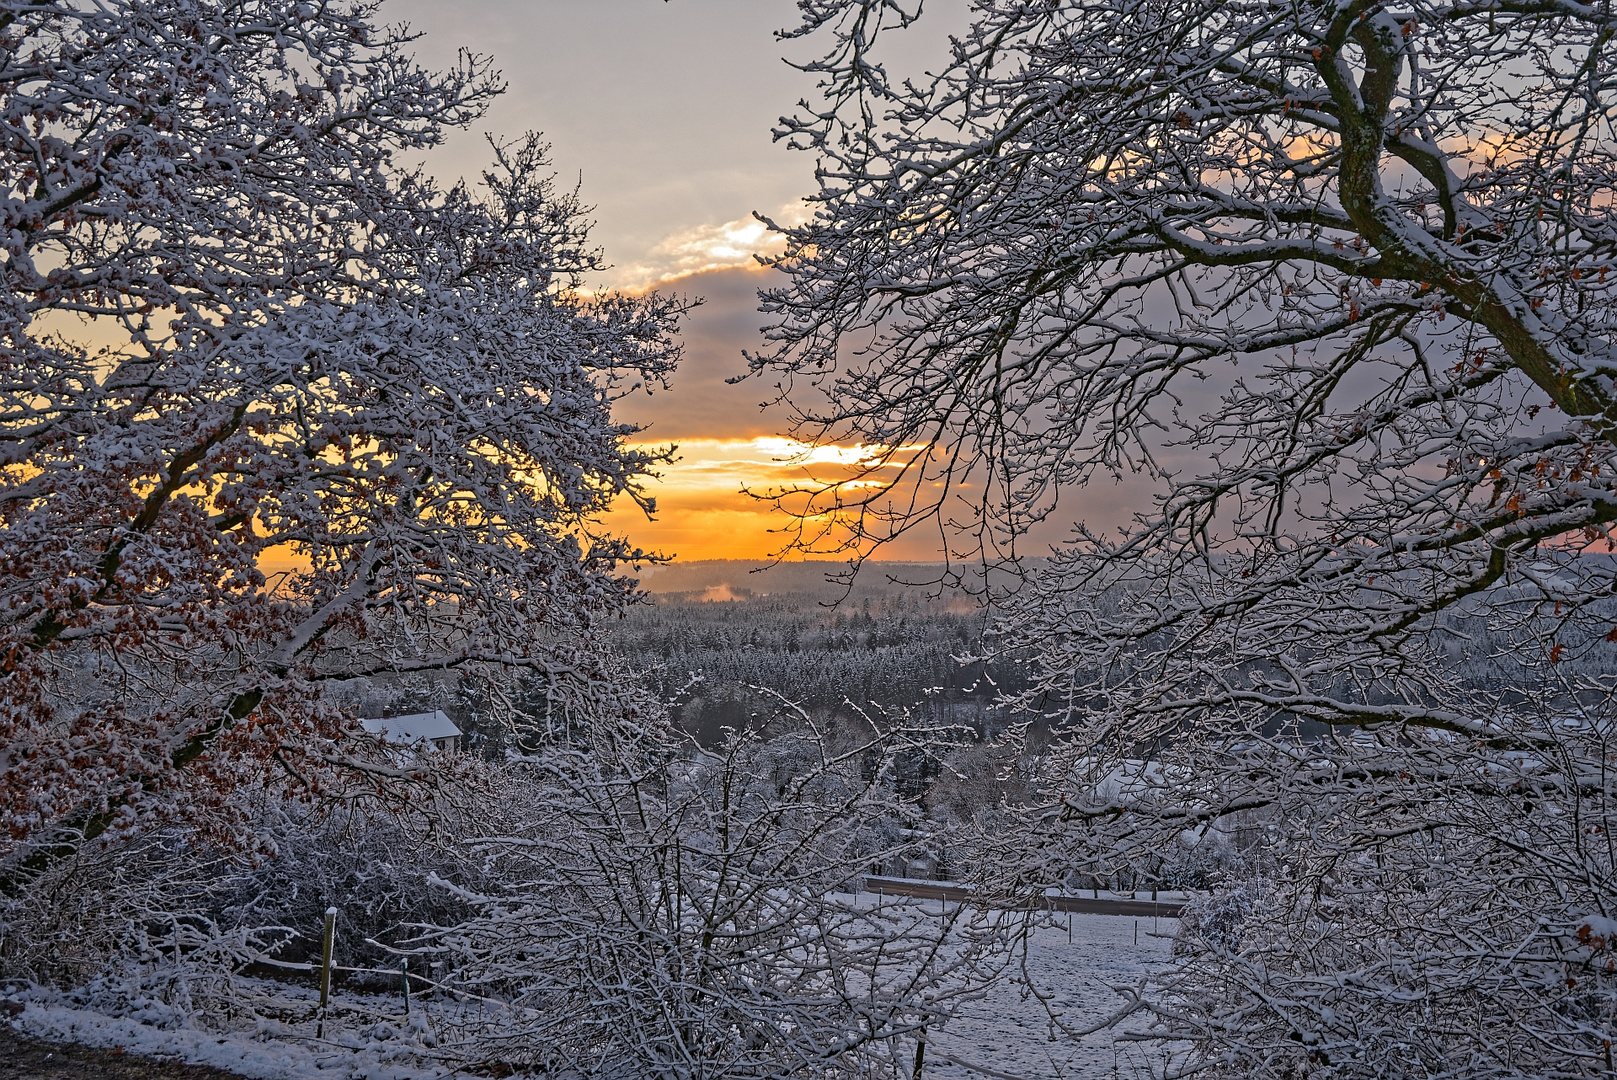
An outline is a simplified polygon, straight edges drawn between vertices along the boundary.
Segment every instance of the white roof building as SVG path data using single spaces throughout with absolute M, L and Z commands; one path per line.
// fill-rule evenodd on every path
M 404 747 L 413 746 L 424 740 L 437 750 L 452 751 L 457 750 L 462 732 L 444 712 L 436 711 L 360 720 L 366 731 L 379 735 L 386 744 Z

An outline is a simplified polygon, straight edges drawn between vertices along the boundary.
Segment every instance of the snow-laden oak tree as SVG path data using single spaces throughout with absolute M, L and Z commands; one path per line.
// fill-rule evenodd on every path
M 610 691 L 594 656 L 592 619 L 625 601 L 629 586 L 611 572 L 635 551 L 591 527 L 592 514 L 637 487 L 657 458 L 624 445 L 634 429 L 611 418 L 612 401 L 672 369 L 679 304 L 666 299 L 580 298 L 581 279 L 597 267 L 579 201 L 553 186 L 537 140 L 502 145 L 481 184 L 441 188 L 403 162 L 479 116 L 501 85 L 482 58 L 433 74 L 409 60 L 409 33 L 379 25 L 375 4 L 279 0 L 111 0 L 89 3 L 0 3 L 0 242 L 0 562 L 0 802 L 6 824 L 0 878 L 10 890 L 87 838 L 166 815 L 252 843 L 231 800 L 242 784 L 357 795 L 354 783 L 392 785 L 410 774 L 363 755 L 327 688 L 354 677 L 439 670 L 527 672 L 561 709 Z
M 864 550 L 928 521 L 955 522 L 955 543 L 994 556 L 1053 511 L 1083 519 L 1086 494 L 1118 477 L 1136 497 L 1128 521 L 1088 521 L 1009 604 L 1005 640 L 1040 652 L 1046 709 L 1069 728 L 1040 828 L 989 849 L 1010 879 L 1056 880 L 1072 864 L 1152 864 L 1185 843 L 1219 841 L 1250 877 L 1243 897 L 1196 922 L 1184 976 L 1155 1002 L 1156 1034 L 1192 1039 L 1199 1065 L 1234 1075 L 1586 1075 L 1612 1069 L 1613 1008 L 1612 687 L 1617 481 L 1617 353 L 1613 353 L 1617 172 L 1617 16 L 1607 4 L 1549 0 L 1384 3 L 1377 0 L 981 0 L 926 78 L 891 78 L 882 45 L 920 15 L 901 0 L 805 0 L 797 36 L 820 40 L 822 92 L 781 133 L 820 158 L 817 216 L 786 233 L 785 282 L 763 293 L 776 347 L 753 360 L 800 403 L 803 436 L 887 448 L 859 484 L 800 494 L 795 508 L 840 515 Z

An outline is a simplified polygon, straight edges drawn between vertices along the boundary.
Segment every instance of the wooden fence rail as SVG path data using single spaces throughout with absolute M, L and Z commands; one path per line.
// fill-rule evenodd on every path
M 1185 901 L 1173 900 L 1133 900 L 1033 894 L 1020 903 L 994 905 L 1017 910 L 1044 910 L 1131 916 L 1158 916 L 1166 918 L 1178 918 Z M 968 887 L 910 879 L 871 876 L 864 879 L 864 890 L 883 895 L 898 895 L 918 898 L 969 902 L 976 898 L 975 890 Z

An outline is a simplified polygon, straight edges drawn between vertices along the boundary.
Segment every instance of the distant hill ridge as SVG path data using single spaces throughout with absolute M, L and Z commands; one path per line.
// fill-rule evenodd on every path
M 691 600 L 733 601 L 784 595 L 811 597 L 822 602 L 834 602 L 846 592 L 844 586 L 832 578 L 847 569 L 846 562 L 831 560 L 809 560 L 772 564 L 749 560 L 700 560 L 649 567 L 639 575 L 642 588 L 653 594 Z M 900 562 L 867 562 L 860 570 L 848 599 L 877 598 L 936 586 L 946 569 L 943 563 Z

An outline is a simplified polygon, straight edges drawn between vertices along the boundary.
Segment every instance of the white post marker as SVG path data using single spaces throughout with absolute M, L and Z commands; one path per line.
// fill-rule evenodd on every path
M 325 912 L 320 983 L 320 1018 L 317 1027 L 317 1038 L 323 1038 L 323 1031 L 330 991 L 333 953 L 335 921 L 339 910 L 330 906 Z

